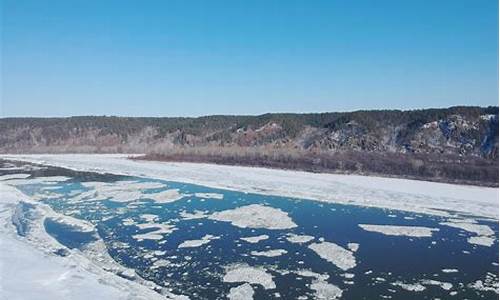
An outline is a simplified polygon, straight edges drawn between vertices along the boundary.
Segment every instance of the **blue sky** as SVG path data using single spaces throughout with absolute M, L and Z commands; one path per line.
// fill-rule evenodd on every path
M 299 112 L 344 111 L 362 109 L 403 109 L 465 105 L 498 105 L 498 0 L 441 0 L 319 1 L 238 0 L 218 1 L 150 0 L 146 1 L 0 0 L 2 4 L 2 83 L 0 116 L 126 115 L 131 116 L 194 116 L 216 114 L 259 114 L 269 112 Z

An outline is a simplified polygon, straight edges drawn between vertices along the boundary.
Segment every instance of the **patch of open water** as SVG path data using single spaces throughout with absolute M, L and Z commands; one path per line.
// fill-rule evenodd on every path
M 15 184 L 17 188 L 47 204 L 56 212 L 92 223 L 97 229 L 98 237 L 103 239 L 111 257 L 124 266 L 135 269 L 140 276 L 193 299 L 224 299 L 231 289 L 245 282 L 224 282 L 223 278 L 230 268 L 240 265 L 261 268 L 271 276 L 276 288 L 252 283 L 255 299 L 299 299 L 303 297 L 314 297 L 316 291 L 310 287 L 319 280 L 303 270 L 323 275 L 320 281 L 337 286 L 342 290 L 342 299 L 371 299 L 389 297 L 396 299 L 495 299 L 499 296 L 493 291 L 482 291 L 469 285 L 492 275 L 498 283 L 498 223 L 481 220 L 476 221 L 491 228 L 495 234 L 495 243 L 490 247 L 470 244 L 467 239 L 474 235 L 462 230 L 439 224 L 448 218 L 397 211 L 324 203 L 302 199 L 242 193 L 189 184 L 144 178 L 77 172 L 60 168 L 49 167 L 22 171 L 32 176 Z M 97 238 L 94 233 L 77 232 L 74 227 L 46 218 L 44 228 L 62 244 L 70 248 L 80 248 Z M 363 230 L 358 224 L 375 224 L 437 228 L 430 237 L 393 236 Z M 355 266 L 342 270 L 339 264 L 332 263 L 311 249 L 310 244 L 333 243 L 343 248 L 355 257 Z M 253 211 L 237 222 L 229 222 L 210 217 L 215 213 L 254 205 L 270 207 L 281 212 L 265 216 Z M 140 190 L 143 195 L 131 201 L 120 202 L 121 193 L 93 194 L 94 188 L 99 193 L 99 188 L 85 183 L 97 181 L 127 186 L 133 190 Z M 149 195 L 175 189 L 183 198 L 173 201 L 158 201 Z M 284 212 L 296 226 L 272 227 L 266 226 L 274 216 L 282 216 Z M 288 234 L 307 235 L 315 238 L 300 244 L 287 240 Z M 49 176 L 65 176 L 71 179 L 58 182 L 29 181 L 33 178 L 43 178 Z M 420 284 L 426 288 L 420 291 L 409 291 L 396 283 Z M 206 239 L 194 247 L 179 247 L 183 242 Z M 253 243 L 240 239 L 262 235 L 269 237 Z M 255 255 L 251 254 L 280 249 L 277 256 Z M 450 283 L 453 288 L 447 289 L 437 284 L 429 284 L 429 280 Z M 358 251 L 349 250 L 348 243 L 359 243 Z M 442 272 L 443 269 L 457 269 L 459 272 Z M 185 218 L 186 214 L 196 214 L 198 218 Z M 0 175 L 13 174 L 9 171 L 0 171 Z

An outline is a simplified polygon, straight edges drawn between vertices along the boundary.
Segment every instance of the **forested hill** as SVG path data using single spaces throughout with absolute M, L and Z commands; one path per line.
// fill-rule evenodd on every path
M 266 114 L 258 116 L 210 116 L 195 118 L 158 118 L 87 116 L 62 118 L 0 118 L 0 153 L 146 153 L 167 159 L 211 161 L 215 159 L 222 163 L 237 163 L 245 155 L 246 164 L 266 165 L 265 160 L 269 161 L 269 166 L 287 167 L 295 159 L 307 157 L 307 161 L 299 164 L 314 165 L 313 170 L 333 169 L 348 170 L 363 170 L 363 162 L 359 159 L 379 155 L 386 157 L 419 157 L 415 168 L 425 168 L 418 165 L 428 157 L 439 160 L 456 161 L 473 160 L 472 165 L 485 164 L 494 166 L 498 160 L 498 107 L 453 107 L 446 109 L 431 109 L 404 111 L 394 110 L 381 110 L 332 113 L 294 114 Z M 330 167 L 327 157 L 333 155 L 349 161 Z M 385 170 L 375 170 L 377 174 Z

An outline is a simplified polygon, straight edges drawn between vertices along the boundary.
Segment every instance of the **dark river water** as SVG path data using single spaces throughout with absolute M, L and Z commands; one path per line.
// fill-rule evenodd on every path
M 47 232 L 68 248 L 81 248 L 97 239 L 103 240 L 111 257 L 120 264 L 135 269 L 140 276 L 169 288 L 174 293 L 186 295 L 193 299 L 225 299 L 230 289 L 241 284 L 222 282 L 227 266 L 238 264 L 263 267 L 272 275 L 277 289 L 269 289 L 253 284 L 256 299 L 283 299 L 314 298 L 314 292 L 309 286 L 315 278 L 298 276 L 294 271 L 306 270 L 329 275 L 326 281 L 342 289 L 342 299 L 382 299 L 388 296 L 394 299 L 497 299 L 498 295 L 491 291 L 481 291 L 468 285 L 489 276 L 498 280 L 498 240 L 490 247 L 470 244 L 467 240 L 473 233 L 438 224 L 448 218 L 414 213 L 318 202 L 310 200 L 252 194 L 211 188 L 197 185 L 142 178 L 78 172 L 60 168 L 48 167 L 37 170 L 22 171 L 6 168 L 0 174 L 31 173 L 30 179 L 51 176 L 66 176 L 71 179 L 60 182 L 25 182 L 16 186 L 23 192 L 39 198 L 41 202 L 49 204 L 55 212 L 91 222 L 97 228 L 96 232 L 82 232 L 69 225 L 47 218 L 44 225 Z M 285 211 L 297 226 L 291 229 L 241 228 L 230 223 L 205 218 L 183 219 L 183 213 L 202 211 L 206 215 L 252 204 L 259 204 Z M 131 180 L 137 183 L 161 183 L 165 186 L 144 190 L 143 196 L 134 201 L 122 202 L 110 199 L 70 201 L 81 193 L 92 189 L 81 184 L 94 181 L 112 183 Z M 307 246 L 324 240 L 348 249 L 347 243 L 359 243 L 359 249 L 355 252 L 356 266 L 348 270 L 343 270 L 322 258 Z M 439 228 L 431 237 L 390 236 L 363 230 L 358 224 L 410 225 Z M 176 229 L 157 240 L 148 239 L 140 240 L 132 236 L 157 230 L 153 228 L 140 229 L 136 224 L 147 223 L 143 215 L 154 215 L 154 223 L 171 225 Z M 164 204 L 147 198 L 147 194 L 173 189 L 186 196 L 179 200 Z M 452 289 L 444 289 L 438 285 L 426 284 L 424 291 L 408 291 L 394 282 L 415 283 L 426 280 L 434 280 L 453 284 Z M 198 240 L 207 235 L 219 237 L 199 247 L 178 248 L 185 240 Z M 316 240 L 303 244 L 289 242 L 286 238 L 289 233 L 314 236 Z M 252 256 L 251 251 L 262 251 L 283 248 L 287 253 L 276 257 Z M 239 238 L 266 234 L 270 238 L 254 243 L 249 243 Z M 478 224 L 488 225 L 498 238 L 498 222 L 477 219 Z M 194 195 L 197 193 L 213 193 L 223 195 L 223 200 Z M 459 271 L 447 273 L 442 269 L 455 269 Z M 13 163 L 17 167 L 25 164 Z

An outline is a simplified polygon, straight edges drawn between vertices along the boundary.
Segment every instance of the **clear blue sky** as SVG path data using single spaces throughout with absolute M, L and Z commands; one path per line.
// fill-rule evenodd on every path
M 0 116 L 126 115 L 133 116 L 194 116 L 214 114 L 258 114 L 268 112 L 310 112 L 386 108 L 418 108 L 460 105 L 498 105 L 498 0 L 421 0 L 339 1 L 215 0 L 197 1 L 149 0 L 145 1 L 71 0 L 0 0 L 2 4 L 2 86 Z

